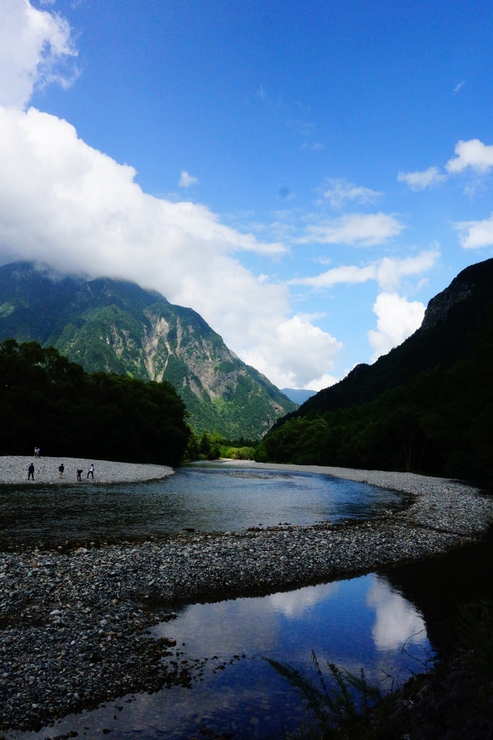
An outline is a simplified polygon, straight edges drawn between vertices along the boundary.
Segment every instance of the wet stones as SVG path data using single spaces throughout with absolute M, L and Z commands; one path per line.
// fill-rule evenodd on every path
M 493 502 L 489 497 L 455 482 L 404 474 L 352 471 L 372 484 L 406 491 L 413 496 L 409 507 L 369 522 L 352 521 L 336 526 L 324 522 L 305 528 L 283 523 L 275 527 L 252 528 L 243 532 L 185 532 L 161 541 L 149 541 L 137 546 L 126 544 L 50 551 L 27 547 L 22 553 L 0 553 L 0 729 L 38 727 L 56 718 L 137 691 L 153 691 L 170 684 L 188 685 L 198 673 L 192 662 L 181 662 L 179 648 L 166 638 L 154 639 L 148 630 L 156 623 L 177 617 L 172 606 L 180 601 L 215 600 L 227 595 L 266 592 L 362 573 L 403 561 L 415 560 L 435 555 L 479 537 L 493 519 Z

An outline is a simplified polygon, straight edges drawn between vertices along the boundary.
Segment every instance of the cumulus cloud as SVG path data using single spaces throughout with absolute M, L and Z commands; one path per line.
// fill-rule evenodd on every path
M 393 216 L 379 212 L 375 214 L 367 214 L 357 213 L 345 215 L 339 218 L 329 220 L 321 224 L 306 226 L 306 236 L 299 238 L 298 243 L 305 243 L 312 242 L 338 244 L 349 244 L 361 246 L 370 246 L 382 243 L 390 238 L 399 234 L 406 227 Z
M 435 245 L 429 250 L 424 250 L 414 257 L 400 258 L 394 258 L 386 257 L 363 267 L 357 266 L 339 266 L 313 277 L 293 279 L 290 284 L 306 285 L 317 288 L 330 288 L 338 284 L 354 284 L 363 283 L 369 280 L 376 280 L 380 288 L 390 292 L 397 289 L 403 277 L 422 274 L 433 267 L 440 255 L 439 247 Z
M 450 176 L 460 174 L 469 169 L 477 175 L 486 175 L 493 166 L 493 145 L 486 145 L 478 139 L 473 139 L 466 141 L 461 140 L 456 144 L 454 152 L 457 156 L 449 160 L 445 166 L 448 175 L 440 173 L 438 167 L 431 167 L 426 170 L 406 173 L 399 172 L 398 181 L 406 183 L 412 190 L 417 191 L 432 187 L 438 183 L 446 180 Z M 469 185 L 466 189 L 466 193 L 474 190 Z
M 454 224 L 454 228 L 459 231 L 459 241 L 462 247 L 468 249 L 475 249 L 493 245 L 493 214 L 488 219 L 477 221 L 467 221 Z
M 72 41 L 70 27 L 66 20 L 55 14 L 34 8 L 27 0 L 3 0 L 0 4 L 0 105 L 22 108 L 28 103 L 35 87 L 41 87 L 48 83 L 56 81 L 66 87 L 78 76 L 76 68 L 67 69 L 64 63 L 74 58 L 77 54 Z
M 446 180 L 446 175 L 440 174 L 437 167 L 433 166 L 424 171 L 418 171 L 406 173 L 404 172 L 398 172 L 398 182 L 405 182 L 414 192 L 432 187 L 438 183 Z
M 377 330 L 369 330 L 368 337 L 370 344 L 374 351 L 371 361 L 375 361 L 380 356 L 401 343 L 421 325 L 425 309 L 424 304 L 416 301 L 411 302 L 397 293 L 403 278 L 421 275 L 433 267 L 440 255 L 439 247 L 435 244 L 430 250 L 426 250 L 413 257 L 401 258 L 384 258 L 366 266 L 339 266 L 317 276 L 292 280 L 291 283 L 305 285 L 317 288 L 330 288 L 338 284 L 357 284 L 375 280 L 382 292 L 377 297 L 373 310 L 377 316 Z
M 331 208 L 336 209 L 341 209 L 349 202 L 354 202 L 359 204 L 363 204 L 372 202 L 377 198 L 383 194 L 362 186 L 358 186 L 343 179 L 335 178 L 330 178 L 325 183 L 323 189 L 323 197 L 329 201 Z
M 373 362 L 381 356 L 400 344 L 420 327 L 425 311 L 425 305 L 417 301 L 411 302 L 395 293 L 384 293 L 378 295 L 373 310 L 378 317 L 377 330 L 369 330 L 368 335 L 369 342 L 375 351 L 370 361 Z
M 68 25 L 59 16 L 34 9 L 27 0 L 5 0 L 0 11 L 11 10 L 13 18 L 7 18 L 11 36 L 1 53 L 9 55 L 10 63 L 0 67 L 0 145 L 0 259 L 3 263 L 18 258 L 47 262 L 62 273 L 82 273 L 90 277 L 105 276 L 132 280 L 163 293 L 170 301 L 196 309 L 240 357 L 252 352 L 275 376 L 291 378 L 296 388 L 317 379 L 331 367 L 339 345 L 331 336 L 304 320 L 291 316 L 288 287 L 256 276 L 240 264 L 238 255 L 245 251 L 271 256 L 287 251 L 281 242 L 264 242 L 222 224 L 218 216 L 204 206 L 186 202 L 175 203 L 146 194 L 135 181 L 135 169 L 119 163 L 82 141 L 70 123 L 32 108 L 23 109 L 35 85 L 47 82 L 59 57 L 74 54 Z M 317 358 L 312 368 L 293 352 L 286 339 L 291 329 L 307 358 Z
M 243 359 L 264 373 L 279 387 L 320 389 L 337 382 L 337 379 L 329 375 L 328 371 L 332 368 L 342 344 L 333 337 L 299 316 L 295 316 L 278 325 L 271 335 L 265 334 L 265 343 L 258 343 L 256 347 L 243 352 Z
M 446 164 L 446 168 L 449 173 L 454 174 L 460 173 L 469 167 L 477 173 L 482 174 L 486 174 L 493 165 L 493 145 L 486 145 L 476 138 L 468 141 L 459 141 L 455 148 L 456 157 L 452 159 Z
M 423 274 L 433 267 L 440 256 L 440 251 L 436 243 L 431 249 L 422 251 L 417 255 L 413 257 L 399 258 L 392 258 L 386 257 L 379 261 L 376 266 L 376 279 L 380 288 L 385 291 L 390 292 L 397 290 L 403 277 Z
M 192 176 L 186 171 L 182 169 L 180 179 L 178 183 L 179 187 L 187 188 L 194 184 L 198 184 L 199 181 L 197 177 Z

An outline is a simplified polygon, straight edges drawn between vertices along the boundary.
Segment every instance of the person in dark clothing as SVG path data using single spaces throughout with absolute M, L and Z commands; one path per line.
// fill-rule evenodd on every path
M 64 465 L 63 463 L 59 466 L 58 471 L 59 469 L 59 477 L 62 478 L 63 478 L 64 474 Z
M 28 468 L 28 480 L 32 479 L 34 482 L 34 469 L 35 471 L 34 465 L 35 464 L 31 463 Z
M 81 483 L 82 479 L 81 477 L 83 470 L 81 469 L 77 469 L 77 481 L 80 481 Z

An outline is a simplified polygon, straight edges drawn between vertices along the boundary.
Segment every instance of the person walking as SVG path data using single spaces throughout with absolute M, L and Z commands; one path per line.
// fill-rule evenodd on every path
M 35 468 L 34 467 L 34 463 L 31 462 L 31 463 L 28 468 L 28 480 L 32 479 L 34 482 L 34 472 Z
M 58 471 L 59 469 L 59 478 L 63 478 L 64 476 L 64 465 L 63 463 L 59 466 Z
M 94 464 L 91 464 L 87 474 L 86 478 L 89 478 L 90 475 L 93 480 L 94 478 Z

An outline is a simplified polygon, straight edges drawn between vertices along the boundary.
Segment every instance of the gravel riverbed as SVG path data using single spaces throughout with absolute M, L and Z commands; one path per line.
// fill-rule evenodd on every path
M 125 542 L 118 545 L 50 551 L 28 548 L 18 553 L 0 553 L 0 729 L 40 727 L 63 715 L 138 691 L 154 691 L 163 686 L 178 683 L 187 685 L 203 668 L 201 661 L 182 663 L 179 649 L 167 639 L 155 640 L 146 631 L 156 622 L 174 618 L 173 606 L 182 601 L 215 600 L 226 596 L 268 592 L 370 572 L 383 566 L 430 557 L 479 538 L 493 520 L 493 498 L 459 482 L 404 473 L 309 467 L 305 469 L 410 493 L 410 507 L 369 522 L 352 521 L 338 525 L 326 523 L 305 527 L 286 525 L 268 528 L 254 528 L 241 532 L 181 533 L 163 540 L 134 545 Z M 245 467 L 305 470 L 300 466 L 279 466 L 245 463 Z M 95 461 L 97 472 L 103 464 Z
M 79 458 L 16 456 L 0 457 L 0 485 L 12 485 L 23 484 L 36 485 L 57 484 L 61 483 L 78 485 L 96 483 L 126 483 L 158 479 L 174 474 L 172 467 L 158 465 L 114 462 L 110 461 Z M 34 481 L 28 481 L 28 468 L 32 462 L 34 466 Z M 87 476 L 91 464 L 95 466 L 93 478 Z M 81 481 L 77 481 L 77 470 L 82 470 Z M 59 467 L 64 464 L 64 473 L 60 476 Z

